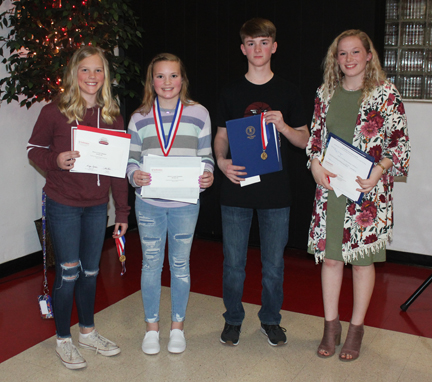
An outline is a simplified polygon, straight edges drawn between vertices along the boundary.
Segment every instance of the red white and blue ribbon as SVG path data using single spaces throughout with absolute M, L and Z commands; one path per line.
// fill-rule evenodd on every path
M 123 236 L 119 238 L 115 238 L 115 242 L 119 259 L 122 264 L 122 269 L 121 276 L 122 276 L 126 273 L 125 260 L 126 260 L 125 253 L 125 243 L 126 241 L 124 236 Z M 117 232 L 120 233 L 120 231 Z
M 263 149 L 265 151 L 267 147 L 268 143 L 268 137 L 266 125 L 264 115 L 264 113 L 261 113 L 261 134 Z
M 168 156 L 170 151 L 172 147 L 177 133 L 181 118 L 183 110 L 183 105 L 179 99 L 176 107 L 173 120 L 167 137 L 165 134 L 163 128 L 163 126 L 158 99 L 156 96 L 153 108 L 153 114 L 158 138 L 160 146 L 164 155 L 164 156 Z
M 118 238 L 115 239 L 116 244 L 117 248 L 117 252 L 119 253 L 119 257 L 120 256 L 124 255 L 125 249 L 125 239 L 123 235 L 122 237 Z

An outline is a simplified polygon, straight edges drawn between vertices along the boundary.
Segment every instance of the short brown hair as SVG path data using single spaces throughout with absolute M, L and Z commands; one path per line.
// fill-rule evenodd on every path
M 243 44 L 246 37 L 256 38 L 257 37 L 268 37 L 272 38 L 272 42 L 275 42 L 276 38 L 276 28 L 274 24 L 269 20 L 261 18 L 254 18 L 245 22 L 242 26 L 240 30 L 240 36 Z

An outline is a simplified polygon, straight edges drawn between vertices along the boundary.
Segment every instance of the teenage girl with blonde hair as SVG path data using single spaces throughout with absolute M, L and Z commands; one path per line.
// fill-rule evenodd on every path
M 348 30 L 339 35 L 329 47 L 324 64 L 324 83 L 318 88 L 307 151 L 310 169 L 317 184 L 314 207 L 309 235 L 309 250 L 314 254 L 317 262 L 322 261 L 322 288 L 325 318 L 324 335 L 316 353 L 321 357 L 331 357 L 335 352 L 335 346 L 339 345 L 342 329 L 339 319 L 338 307 L 345 263 L 352 263 L 354 300 L 353 310 L 347 336 L 339 357 L 343 362 L 358 359 L 364 330 L 364 321 L 374 287 L 375 275 L 374 262 L 384 262 L 386 257 L 385 250 L 387 241 L 391 239 L 393 224 L 393 176 L 408 174 L 410 148 L 404 106 L 399 93 L 393 84 L 385 80 L 385 75 L 381 68 L 378 56 L 369 37 L 361 30 Z M 357 177 L 358 191 L 365 193 L 359 204 L 343 196 L 336 198 L 330 181 L 337 176 L 321 166 L 321 161 L 329 131 L 374 157 L 375 163 L 368 180 Z
M 130 184 L 136 188 L 136 202 L 135 207 L 142 247 L 143 259 L 141 287 L 145 315 L 146 331 L 142 345 L 143 352 L 147 354 L 156 354 L 160 351 L 159 338 L 159 309 L 161 290 L 161 273 L 164 260 L 166 236 L 168 236 L 168 253 L 171 275 L 171 327 L 168 351 L 172 353 L 181 353 L 187 348 L 184 333 L 184 323 L 190 288 L 189 257 L 199 210 L 199 199 L 197 204 L 154 198 L 150 199 L 141 197 L 141 188 L 151 184 L 151 174 L 141 170 L 144 157 L 150 155 L 185 157 L 200 157 L 205 166 L 204 174 L 197 180 L 202 190 L 212 185 L 214 163 L 211 147 L 211 126 L 208 111 L 202 106 L 190 100 L 188 93 L 188 81 L 183 63 L 177 56 L 166 53 L 155 56 L 148 67 L 144 95 L 142 104 L 132 116 L 129 125 L 129 132 L 132 136 L 129 163 L 127 169 L 127 174 Z
M 115 203 L 115 226 L 113 234 L 114 239 L 124 235 L 127 229 L 129 209 L 127 201 L 128 187 L 126 179 L 115 178 L 107 176 L 70 172 L 80 152 L 71 151 L 71 128 L 79 124 L 99 128 L 124 129 L 123 120 L 119 113 L 119 108 L 111 93 L 111 84 L 108 63 L 102 50 L 96 47 L 87 46 L 79 49 L 74 53 L 67 67 L 63 82 L 64 90 L 57 100 L 43 107 L 36 123 L 28 144 L 28 157 L 47 174 L 45 187 L 47 219 L 55 255 L 56 273 L 53 291 L 53 305 L 57 336 L 56 352 L 64 365 L 71 370 L 86 367 L 86 362 L 71 340 L 70 324 L 73 301 L 75 296 L 80 328 L 79 345 L 84 348 L 93 350 L 105 356 L 112 356 L 120 353 L 120 348 L 113 342 L 100 335 L 95 329 L 94 318 L 94 308 L 97 276 L 99 271 L 99 263 L 106 229 L 107 215 L 107 207 L 110 187 Z

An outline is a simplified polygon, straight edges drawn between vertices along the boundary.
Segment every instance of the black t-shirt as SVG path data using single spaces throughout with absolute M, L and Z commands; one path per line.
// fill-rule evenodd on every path
M 299 92 L 295 86 L 275 74 L 272 79 L 263 85 L 256 85 L 250 82 L 244 77 L 224 89 L 220 97 L 217 122 L 217 127 L 226 127 L 226 121 L 258 114 L 266 110 L 276 110 L 282 112 L 285 123 L 294 128 L 303 126 L 307 124 L 302 101 Z M 289 181 L 289 172 L 290 164 L 288 160 L 288 150 L 292 150 L 294 146 L 280 133 L 281 145 L 281 153 L 283 170 L 260 176 L 261 182 L 242 187 L 233 183 L 227 178 L 223 177 L 221 189 L 221 204 L 223 205 L 247 208 L 260 208 L 264 209 L 288 207 L 291 203 L 291 195 Z M 227 159 L 232 158 L 229 151 Z

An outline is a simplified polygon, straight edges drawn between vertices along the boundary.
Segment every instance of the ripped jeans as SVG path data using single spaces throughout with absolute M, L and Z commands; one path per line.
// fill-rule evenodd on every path
M 199 204 L 192 204 L 182 207 L 167 208 L 154 206 L 137 197 L 135 207 L 143 256 L 143 262 L 141 280 L 141 289 L 146 322 L 153 323 L 159 321 L 159 312 L 161 289 L 161 274 L 164 261 L 166 237 L 168 233 L 168 255 L 171 277 L 171 321 L 176 322 L 184 322 L 190 287 L 190 277 L 189 264 L 190 252 L 199 211 Z
M 94 308 L 97 276 L 99 271 L 99 265 L 105 234 L 107 218 L 107 204 L 88 207 L 73 207 L 58 203 L 47 197 L 47 221 L 54 249 L 56 274 L 53 290 L 53 306 L 57 337 L 62 338 L 71 337 L 70 325 L 74 294 L 79 318 L 79 326 L 89 328 L 94 326 Z

